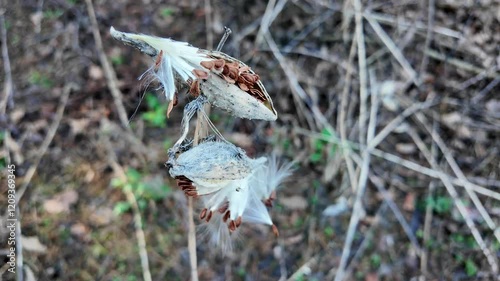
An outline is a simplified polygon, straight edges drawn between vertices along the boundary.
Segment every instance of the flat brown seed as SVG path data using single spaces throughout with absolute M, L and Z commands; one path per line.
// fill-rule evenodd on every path
M 237 228 L 238 227 L 241 225 L 242 221 L 242 217 L 240 216 L 236 219 L 235 223 Z
M 279 236 L 279 232 L 277 226 L 273 224 L 272 226 L 272 230 L 275 236 L 277 237 Z
M 211 220 L 213 213 L 210 209 L 208 212 L 208 214 L 206 218 L 206 222 L 209 222 Z
M 192 197 L 196 197 L 197 196 L 197 192 L 195 191 L 189 191 L 185 192 L 185 195 Z
M 206 208 L 205 208 L 201 211 L 200 215 L 200 219 L 202 220 L 206 217 L 208 209 Z
M 223 68 L 225 64 L 225 61 L 222 59 L 218 59 L 212 62 L 214 62 L 214 67 L 216 71 L 221 71 Z
M 218 212 L 222 214 L 226 212 L 228 208 L 228 204 L 230 203 L 226 202 L 218 209 Z
M 213 61 L 203 61 L 199 64 L 202 66 L 210 70 L 213 68 L 214 68 L 215 64 L 215 62 Z
M 208 77 L 208 73 L 202 70 L 196 69 L 195 70 L 194 68 L 193 73 L 197 78 L 202 79 L 207 79 Z
M 236 224 L 234 220 L 230 221 L 230 222 L 228 226 L 229 230 L 232 232 L 236 230 Z
M 230 211 L 226 211 L 226 212 L 223 217 L 223 221 L 225 224 L 230 216 Z
M 160 52 L 157 56 L 156 61 L 155 59 L 155 64 L 154 71 L 156 71 L 157 72 L 160 66 L 162 60 L 163 54 L 163 50 L 160 50 Z

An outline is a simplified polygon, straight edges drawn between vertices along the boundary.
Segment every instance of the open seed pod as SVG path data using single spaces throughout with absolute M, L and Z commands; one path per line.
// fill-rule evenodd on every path
M 252 69 L 240 61 L 221 52 L 207 52 L 207 54 L 210 60 L 202 61 L 201 65 L 211 72 L 206 76 L 198 76 L 199 79 L 192 81 L 190 92 L 195 96 L 201 93 L 207 96 L 210 103 L 226 111 L 232 115 L 241 118 L 274 121 L 277 119 L 277 114 L 270 97 L 260 80 L 260 77 L 252 71 Z
M 232 182 L 244 179 L 251 173 L 253 168 L 263 163 L 266 160 L 259 159 L 255 160 L 248 157 L 245 152 L 241 149 L 228 142 L 208 141 L 200 144 L 180 154 L 177 158 L 168 159 L 167 166 L 170 167 L 169 173 L 173 178 L 184 177 L 193 182 L 197 196 L 214 192 L 231 184 Z

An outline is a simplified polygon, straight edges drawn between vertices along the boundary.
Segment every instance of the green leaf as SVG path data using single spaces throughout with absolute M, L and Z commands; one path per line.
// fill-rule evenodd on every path
M 125 183 L 121 180 L 117 178 L 113 178 L 111 181 L 111 185 L 114 187 L 119 187 L 124 185 Z
M 129 211 L 131 207 L 129 203 L 128 202 L 120 201 L 114 207 L 113 211 L 116 215 L 120 215 Z
M 173 9 L 169 8 L 163 8 L 160 13 L 162 17 L 166 18 L 170 17 L 174 13 Z
M 316 152 L 310 155 L 310 160 L 312 163 L 316 163 L 320 162 L 320 161 L 322 158 L 322 153 L 320 152 Z
M 465 268 L 466 274 L 470 277 L 475 276 L 477 274 L 478 270 L 477 266 L 475 264 L 472 260 L 473 259 L 468 258 L 465 263 Z
M 140 181 L 142 178 L 142 176 L 140 172 L 135 169 L 131 168 L 129 168 L 126 173 L 128 181 L 132 183 L 136 183 Z

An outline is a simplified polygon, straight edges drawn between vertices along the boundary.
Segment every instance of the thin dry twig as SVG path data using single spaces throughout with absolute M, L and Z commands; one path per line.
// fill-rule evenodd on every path
M 496 259 L 486 244 L 469 213 L 466 207 L 460 198 L 457 191 L 449 179 L 449 178 L 440 175 L 440 179 L 445 187 L 452 198 L 458 210 L 464 219 L 472 234 L 474 238 L 483 252 L 494 273 L 498 273 L 498 265 Z M 408 133 L 412 138 L 419 149 L 424 155 L 426 159 L 434 170 L 439 172 L 440 170 L 435 160 L 431 155 L 424 143 L 418 135 L 414 130 L 410 129 Z M 440 143 L 439 138 L 432 137 L 438 147 L 442 150 Z M 472 191 L 469 194 L 469 196 L 476 196 Z M 465 185 L 464 183 L 465 190 L 471 190 Z M 435 131 L 432 129 L 431 134 Z M 449 160 L 447 164 L 450 164 Z
M 70 93 L 79 87 L 73 83 L 66 85 L 60 98 L 58 108 L 57 108 L 54 120 L 51 125 L 44 140 L 41 145 L 36 154 L 37 155 L 33 162 L 33 163 L 24 176 L 22 184 L 17 192 L 16 204 L 18 204 L 25 192 L 33 177 L 36 172 L 41 160 L 45 154 L 53 139 L 59 126 L 63 116 L 69 97 Z
M 205 15 L 206 34 L 207 42 L 207 48 L 210 50 L 214 49 L 213 48 L 213 31 L 212 12 L 212 7 L 210 1 L 211 0 L 206 0 L 204 1 Z
M 372 147 L 368 146 L 365 150 L 362 151 L 362 156 L 363 160 L 360 166 L 360 173 L 358 179 L 358 183 L 356 191 L 356 196 L 349 224 L 339 265 L 334 280 L 337 281 L 343 280 L 346 270 L 348 259 L 351 251 L 352 245 L 357 227 L 363 213 L 364 213 L 362 199 L 364 195 L 370 168 L 371 154 Z M 364 91 L 366 91 L 364 94 L 368 95 L 367 90 L 367 81 L 361 81 L 364 79 L 368 79 L 367 74 L 366 63 L 363 28 L 357 26 L 362 24 L 362 16 L 361 18 L 362 9 L 361 0 L 354 0 L 355 15 L 358 52 L 358 56 L 361 88 L 365 87 Z M 367 132 L 366 135 L 366 142 L 370 143 L 375 134 L 377 113 L 379 105 L 376 94 L 372 94 L 371 106 Z M 364 76 L 360 75 L 362 71 L 366 74 Z M 360 93 L 361 99 L 363 94 L 360 88 Z M 360 112 L 361 117 L 364 113 Z M 361 107 L 362 110 L 367 108 Z
M 432 178 L 440 179 L 440 177 L 447 177 L 454 185 L 463 186 L 465 184 L 459 179 L 442 172 L 433 170 L 433 169 L 420 165 L 412 161 L 404 159 L 396 155 L 374 148 L 376 149 L 371 150 L 372 155 L 386 160 Z M 334 136 L 326 137 L 324 135 L 300 128 L 295 128 L 294 133 L 301 134 L 316 139 L 324 140 L 326 142 L 342 145 L 342 141 Z M 500 201 L 500 193 L 494 191 L 473 183 L 469 183 L 471 188 L 478 193 Z M 353 142 L 346 141 L 346 145 L 357 150 L 362 150 L 366 148 L 366 146 Z
M 422 113 L 416 113 L 414 116 L 424 127 L 443 154 L 443 155 L 454 173 L 463 184 L 464 188 L 482 217 L 493 232 L 498 242 L 500 242 L 500 229 L 497 229 L 496 225 L 493 220 L 473 189 L 472 185 L 466 177 L 455 160 L 450 149 L 447 146 L 444 141 L 439 134 L 438 134 L 428 125 L 429 123 L 426 118 Z
M 428 56 L 434 59 L 445 62 L 451 65 L 467 71 L 475 73 L 484 75 L 489 78 L 498 79 L 500 78 L 500 73 L 497 72 L 498 69 L 495 69 L 495 71 L 486 70 L 471 64 L 471 63 L 455 58 L 450 57 L 435 50 L 431 49 L 428 49 L 424 51 Z M 459 87 L 460 89 L 460 84 Z
M 382 180 L 378 177 L 371 174 L 369 176 L 370 180 L 376 187 L 391 210 L 394 214 L 399 223 L 402 227 L 405 233 L 409 239 L 417 255 L 421 256 L 422 252 L 422 248 L 421 248 L 419 243 L 410 226 L 406 220 L 396 204 L 391 198 L 390 194 L 385 188 Z
M 428 49 L 433 39 L 433 34 L 435 11 L 435 0 L 428 0 L 428 19 L 426 28 L 427 28 L 426 34 L 426 38 L 424 46 L 424 50 Z M 418 76 L 422 77 L 422 76 L 426 70 L 428 63 L 429 60 L 427 54 L 424 52 L 420 67 L 420 75 Z
M 340 133 L 341 141 L 342 152 L 345 159 L 350 181 L 351 181 L 352 190 L 354 191 L 357 184 L 357 180 L 354 165 L 350 154 L 354 153 L 347 144 L 346 119 L 347 117 L 348 97 L 349 90 L 351 86 L 353 67 L 352 68 L 356 47 L 356 40 L 353 40 L 352 42 L 348 60 L 345 82 L 342 93 L 340 108 L 338 119 L 337 127 Z
M 133 192 L 127 188 L 123 189 L 128 201 L 132 208 L 135 228 L 135 233 L 138 245 L 142 271 L 144 281 L 152 281 L 152 279 L 149 267 L 149 262 L 146 245 L 146 240 L 145 235 L 143 229 L 143 224 L 142 219 L 137 201 L 135 196 Z M 109 139 L 105 137 L 104 141 L 106 145 L 108 153 L 108 161 L 113 170 L 118 177 L 123 181 L 127 180 L 126 174 L 120 164 L 118 164 L 117 159 Z
M 7 35 L 7 30 L 5 24 L 5 18 L 3 12 L 0 15 L 1 36 L 2 44 L 1 49 L 2 47 L 2 55 L 4 71 L 5 76 L 4 85 L 4 94 L 0 102 L 0 116 L 2 116 L 6 113 L 6 109 L 10 99 L 13 99 L 13 88 L 11 68 L 8 50 Z
M 336 135 L 335 131 L 321 111 L 316 103 L 311 102 L 309 96 L 299 83 L 296 74 L 292 70 L 288 63 L 280 52 L 277 46 L 270 33 L 265 33 L 265 38 L 273 54 L 278 61 L 288 80 L 294 97 L 301 100 L 308 105 L 314 117 L 314 121 L 316 122 L 318 127 L 322 128 L 326 128 L 332 135 Z
M 378 22 L 371 17 L 369 13 L 365 12 L 365 17 L 369 23 L 381 40 L 389 50 L 397 61 L 398 61 L 415 85 L 420 86 L 421 82 L 416 72 L 408 61 L 404 56 L 401 51 L 389 36 L 383 29 Z
M 108 87 L 113 97 L 115 105 L 117 109 L 118 115 L 121 123 L 130 133 L 131 131 L 128 125 L 129 121 L 127 115 L 123 102 L 122 94 L 118 87 L 116 74 L 114 70 L 108 60 L 104 51 L 102 41 L 99 30 L 99 26 L 96 17 L 93 5 L 91 0 L 86 0 L 87 9 L 89 16 L 92 28 L 93 35 L 100 62 L 103 68 L 105 76 L 107 81 Z
M 426 209 L 424 222 L 423 239 L 423 244 L 426 245 L 431 237 L 431 227 L 433 216 L 433 209 L 432 204 L 427 204 Z M 422 253 L 420 261 L 420 268 L 423 276 L 426 276 L 428 273 L 428 251 L 427 247 L 422 248 Z M 427 199 L 431 199 L 434 195 L 436 187 L 436 181 L 431 181 L 429 184 L 429 188 L 428 192 Z M 430 157 L 436 161 L 437 157 L 437 148 L 435 142 L 432 142 L 431 149 L 431 153 Z M 437 131 L 437 122 L 433 122 L 433 131 Z
M 267 5 L 265 12 L 262 18 L 262 20 L 260 24 L 260 28 L 255 41 L 255 46 L 260 46 L 264 38 L 265 34 L 269 33 L 269 28 L 272 23 L 279 13 L 281 12 L 288 0 L 281 0 L 277 3 L 276 4 L 276 0 L 270 0 Z
M 410 27 L 414 26 L 418 30 L 425 31 L 431 29 L 434 33 L 438 34 L 453 38 L 460 39 L 464 36 L 458 31 L 447 28 L 439 26 L 429 26 L 419 21 L 415 21 L 413 20 L 409 21 L 386 14 L 377 13 L 373 12 L 368 12 L 363 15 L 366 17 L 368 17 L 381 23 L 384 23 L 394 25 L 401 27 Z

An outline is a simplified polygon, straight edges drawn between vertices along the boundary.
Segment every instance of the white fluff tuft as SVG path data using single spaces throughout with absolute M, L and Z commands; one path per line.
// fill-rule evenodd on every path
M 157 71 L 155 73 L 155 65 L 154 65 L 144 73 L 155 78 L 162 84 L 164 89 L 166 98 L 169 101 L 173 100 L 176 90 L 175 79 L 178 77 L 186 82 L 190 79 L 195 80 L 196 78 L 193 72 L 196 69 L 206 71 L 200 64 L 203 61 L 208 61 L 213 60 L 198 48 L 191 46 L 185 42 L 174 41 L 174 40 L 141 34 L 137 34 L 127 33 L 127 36 L 132 39 L 143 41 L 158 51 L 158 54 L 162 53 L 162 57 Z
M 264 202 L 269 199 L 276 190 L 293 171 L 293 162 L 289 163 L 281 164 L 275 156 L 270 157 L 263 157 L 253 160 L 255 164 L 252 173 L 243 179 L 233 181 L 217 191 L 201 197 L 204 207 L 213 212 L 213 218 L 204 228 L 204 233 L 212 243 L 219 244 L 223 251 L 227 251 L 231 249 L 231 232 L 228 228 L 228 221 L 236 220 L 240 215 L 243 223 L 252 223 L 268 225 L 273 225 L 269 211 Z M 227 205 L 227 209 L 230 213 L 230 218 L 225 224 L 222 219 L 224 215 L 217 211 Z
M 261 199 L 267 199 L 284 181 L 288 177 L 292 175 L 294 162 L 280 163 L 275 154 L 271 156 L 267 157 L 267 165 L 263 166 L 259 169 L 258 169 L 254 175 L 254 178 L 251 184 L 257 190 L 255 191 Z
M 218 215 L 214 215 L 210 222 L 201 224 L 198 229 L 202 239 L 208 242 L 209 246 L 217 248 L 225 255 L 229 255 L 233 250 L 233 246 L 234 240 L 238 239 L 239 231 L 237 230 L 231 233 L 228 228 L 226 223 L 223 222 L 222 216 Z

